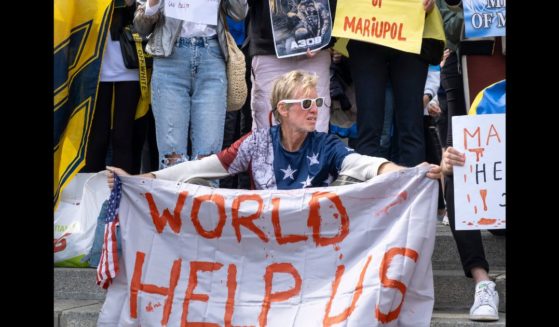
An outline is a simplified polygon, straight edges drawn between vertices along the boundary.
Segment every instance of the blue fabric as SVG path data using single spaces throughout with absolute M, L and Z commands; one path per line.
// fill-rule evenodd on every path
M 97 221 L 93 243 L 89 253 L 80 261 L 84 262 L 88 262 L 90 267 L 96 268 L 99 264 L 104 240 L 105 222 L 109 214 L 109 199 L 103 202 Z M 122 256 L 121 243 L 120 227 L 118 225 L 116 230 L 117 244 L 117 251 L 119 256 Z
M 345 138 L 349 137 L 350 138 L 357 138 L 357 125 L 358 124 L 354 123 L 348 128 L 344 128 L 330 123 L 329 128 L 329 132 L 330 134 L 334 134 L 340 137 Z
M 279 124 L 270 128 L 274 154 L 273 168 L 276 179 L 277 189 L 298 189 L 306 187 L 317 187 L 328 186 L 332 181 L 336 179 L 341 168 L 342 163 L 346 156 L 354 152 L 354 150 L 348 147 L 334 135 L 318 132 L 309 133 L 300 149 L 294 152 L 290 152 L 284 149 L 280 140 L 280 133 Z
M 239 22 L 238 22 L 227 16 L 226 19 L 227 19 L 227 23 L 229 27 L 229 30 L 235 41 L 238 46 L 242 45 L 246 37 L 244 20 Z
M 471 114 L 501 114 L 506 113 L 506 80 L 502 80 L 487 87 L 481 91 L 482 97 L 478 104 L 474 101 L 469 112 Z

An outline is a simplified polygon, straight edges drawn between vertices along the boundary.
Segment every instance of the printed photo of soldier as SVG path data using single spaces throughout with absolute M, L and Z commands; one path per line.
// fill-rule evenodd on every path
M 332 25 L 331 13 L 328 0 L 270 0 L 270 10 L 276 53 L 279 58 L 300 55 L 306 53 L 307 49 L 316 50 L 328 45 L 331 37 Z

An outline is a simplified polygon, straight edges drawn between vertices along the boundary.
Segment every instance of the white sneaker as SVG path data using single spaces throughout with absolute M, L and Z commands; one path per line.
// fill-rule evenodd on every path
M 446 226 L 450 225 L 449 223 L 449 219 L 447 215 L 445 215 L 442 220 L 442 224 Z
M 475 298 L 474 303 L 470 310 L 469 319 L 475 321 L 498 321 L 499 319 L 498 311 L 499 301 L 499 297 L 497 291 L 495 290 L 496 284 L 491 281 L 481 281 L 476 285 Z

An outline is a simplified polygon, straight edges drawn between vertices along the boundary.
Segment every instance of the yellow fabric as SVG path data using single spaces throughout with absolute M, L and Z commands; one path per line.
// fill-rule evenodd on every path
M 421 49 L 422 37 L 422 32 L 424 28 L 425 18 L 422 0 L 395 0 L 387 1 L 355 0 L 337 0 L 336 14 L 332 32 L 333 36 L 353 39 L 378 44 L 407 52 L 419 54 Z
M 435 5 L 432 11 L 426 15 L 425 20 L 425 25 L 423 33 L 423 38 L 427 38 L 440 40 L 446 43 L 446 40 L 444 30 L 444 25 L 442 17 L 439 10 L 437 6 Z
M 338 38 L 336 42 L 333 47 L 334 50 L 340 53 L 344 56 L 349 58 L 349 54 L 347 49 L 347 45 L 349 41 L 349 39 L 345 38 Z
M 136 120 L 145 116 L 147 113 L 149 109 L 149 105 L 151 104 L 151 97 L 150 93 L 151 87 L 151 76 L 152 70 L 153 69 L 149 68 L 145 71 L 147 71 L 147 92 L 142 92 L 138 104 L 135 115 Z
M 53 91 L 54 109 L 54 192 L 53 202 L 56 208 L 61 191 L 84 165 L 87 141 L 96 102 L 101 60 L 113 8 L 111 0 L 90 0 L 86 1 L 64 0 L 54 0 L 54 87 Z

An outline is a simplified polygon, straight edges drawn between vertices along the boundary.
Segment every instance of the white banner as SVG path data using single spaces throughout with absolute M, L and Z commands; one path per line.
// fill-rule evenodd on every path
M 165 0 L 164 5 L 164 15 L 170 17 L 194 23 L 217 26 L 217 18 L 220 0 Z
M 166 181 L 124 177 L 119 212 L 124 260 L 119 260 L 123 266 L 108 292 L 103 317 L 117 316 L 119 326 L 183 326 L 189 323 L 204 323 L 208 326 L 429 326 L 434 303 L 431 257 L 434 245 L 438 188 L 436 182 L 425 177 L 426 168 L 420 167 L 380 176 L 369 182 L 345 186 L 294 190 L 249 191 L 218 189 Z
M 453 143 L 455 148 L 466 154 L 466 161 L 463 167 L 453 166 L 455 213 L 455 225 L 457 230 L 506 229 L 506 161 L 505 155 L 506 139 L 505 114 L 487 114 L 480 115 L 455 116 L 452 123 L 453 129 Z

